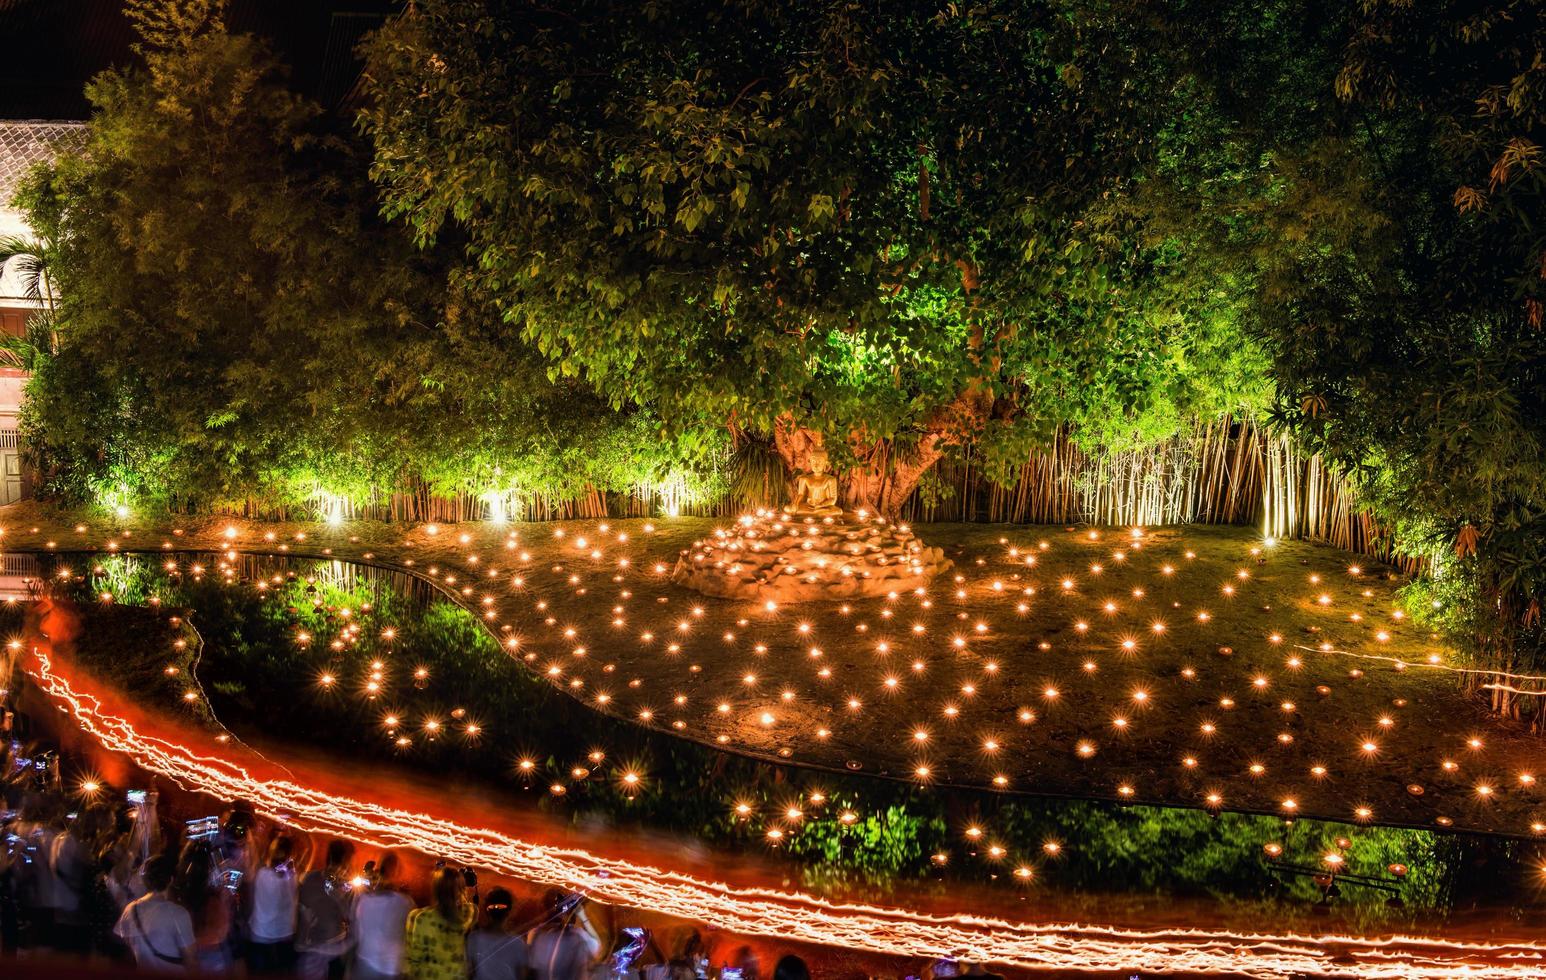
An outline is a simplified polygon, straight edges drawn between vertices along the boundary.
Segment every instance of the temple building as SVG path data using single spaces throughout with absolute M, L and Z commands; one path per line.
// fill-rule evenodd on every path
M 10 256 L 0 268 L 0 337 L 26 337 L 29 323 L 43 307 L 43 300 L 30 285 L 24 271 L 30 259 L 23 253 L 34 234 L 12 199 L 27 170 L 84 141 L 86 130 L 84 123 L 66 121 L 0 120 L 0 253 Z M 12 352 L 0 349 L 0 504 L 12 503 L 26 495 L 30 482 L 22 462 L 17 423 L 28 373 Z

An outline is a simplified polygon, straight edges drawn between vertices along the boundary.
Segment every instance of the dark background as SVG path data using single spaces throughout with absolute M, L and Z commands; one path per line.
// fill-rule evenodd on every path
M 124 0 L 0 0 L 0 119 L 86 119 L 89 109 L 82 90 L 86 81 L 105 68 L 134 62 L 132 31 L 123 13 Z M 232 31 L 255 33 L 269 38 L 279 56 L 292 67 L 294 84 L 330 109 L 347 102 L 360 73 L 354 50 L 360 38 L 402 5 L 398 0 L 229 0 L 225 21 Z

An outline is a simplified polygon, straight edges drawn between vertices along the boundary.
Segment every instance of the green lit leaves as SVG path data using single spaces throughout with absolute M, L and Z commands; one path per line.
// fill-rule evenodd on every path
M 1080 5 L 1058 10 L 1009 0 L 952 12 L 891 7 L 880 17 L 824 0 L 675 4 L 670 18 L 599 3 L 571 4 L 564 15 L 473 0 L 427 0 L 371 41 L 371 97 L 364 115 L 389 213 L 405 216 L 422 235 L 440 234 L 449 215 L 467 249 L 467 281 L 566 377 L 582 379 L 613 403 L 651 406 L 672 428 L 714 417 L 763 433 L 782 415 L 804 418 L 833 434 L 916 438 L 947 423 L 956 442 L 983 428 L 988 411 L 999 428 L 1068 397 L 1065 381 L 1099 374 L 1102 355 L 1134 359 L 1104 391 L 1112 413 L 1138 411 L 1158 367 L 1134 349 L 1101 342 L 1156 283 L 1142 257 L 1137 226 L 1104 211 L 1143 167 L 1149 143 L 1131 136 L 1167 119 L 1168 82 L 1139 66 L 1144 30 Z M 494 49 L 456 26 L 469 19 L 502 42 Z

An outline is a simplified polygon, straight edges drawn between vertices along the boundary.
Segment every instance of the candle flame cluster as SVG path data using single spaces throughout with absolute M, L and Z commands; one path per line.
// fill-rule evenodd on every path
M 509 653 L 565 693 L 601 711 L 710 744 L 767 758 L 880 772 L 933 785 L 971 785 L 1011 791 L 1035 785 L 1080 795 L 1366 821 L 1365 809 L 1388 819 L 1546 835 L 1541 791 L 1511 743 L 1487 752 L 1473 746 L 1462 769 L 1443 743 L 1464 736 L 1405 721 L 1406 696 L 1370 703 L 1386 694 L 1456 694 L 1404 686 L 1413 667 L 1463 673 L 1362 566 L 1304 550 L 1295 571 L 1287 545 L 1247 548 L 1237 539 L 1199 551 L 1181 547 L 1177 531 L 1071 529 L 1062 541 L 1000 538 L 995 549 L 976 532 L 954 551 L 958 570 L 927 585 L 839 603 L 749 602 L 694 596 L 673 585 L 650 522 L 629 530 L 589 522 L 552 528 L 550 541 L 524 540 L 522 531 L 452 535 L 433 525 L 409 533 L 389 559 L 424 578 L 483 620 Z M 1507 674 L 1494 680 L 1531 695 L 1546 690 L 1546 677 Z M 766 513 L 721 530 L 718 540 L 741 541 L 737 533 L 783 521 Z M 308 541 L 303 531 L 281 541 L 268 530 L 259 549 L 287 553 Z M 1171 746 L 1174 770 L 1155 779 L 1157 744 Z M 1252 603 L 1278 623 L 1241 630 Z M 1340 658 L 1390 669 L 1376 678 L 1357 665 L 1334 677 Z M 799 538 L 828 532 L 826 523 L 783 525 Z M 233 525 L 220 543 L 227 559 L 236 557 L 241 535 Z M 1286 643 L 1291 631 L 1315 634 L 1318 642 Z M 1393 799 L 1377 791 L 1388 784 L 1409 789 Z M 344 687 L 337 671 L 319 689 Z

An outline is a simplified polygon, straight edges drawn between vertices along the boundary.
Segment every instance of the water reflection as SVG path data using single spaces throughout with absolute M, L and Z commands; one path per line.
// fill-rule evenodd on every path
M 79 601 L 88 620 L 78 654 L 112 680 L 160 707 L 194 709 L 243 738 L 321 746 L 336 758 L 470 778 L 511 791 L 533 806 L 599 832 L 621 822 L 731 851 L 770 854 L 804 889 L 915 901 L 965 885 L 998 889 L 1007 898 L 1054 895 L 1068 916 L 1115 899 L 1139 909 L 1187 899 L 1212 905 L 1225 915 L 1271 910 L 1284 927 L 1334 910 L 1343 928 L 1405 927 L 1471 909 L 1506 910 L 1535 900 L 1526 842 L 1404 829 L 923 787 L 850 773 L 784 767 L 720 751 L 609 716 L 562 694 L 506 651 L 473 615 L 417 577 L 346 562 L 203 554 L 59 555 L 44 572 L 57 593 Z M 161 625 L 125 632 L 126 605 L 143 621 Z

